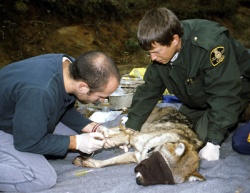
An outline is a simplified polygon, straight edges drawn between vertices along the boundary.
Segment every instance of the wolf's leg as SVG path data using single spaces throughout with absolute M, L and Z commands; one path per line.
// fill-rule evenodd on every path
M 91 158 L 85 159 L 79 156 L 74 159 L 73 164 L 77 165 L 78 166 L 94 168 L 99 168 L 108 166 L 121 164 L 136 163 L 135 153 L 133 152 L 128 152 L 121 155 L 105 160 L 96 160 Z
M 115 144 L 116 147 L 120 146 L 127 145 L 130 143 L 130 138 L 138 133 L 137 131 L 127 130 L 121 131 L 118 127 L 116 128 L 112 128 L 109 130 L 113 130 L 113 134 L 110 134 L 108 138 L 105 139 L 108 140 L 112 143 L 116 143 Z

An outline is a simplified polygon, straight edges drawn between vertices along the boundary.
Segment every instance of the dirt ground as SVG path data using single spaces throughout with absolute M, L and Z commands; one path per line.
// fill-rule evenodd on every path
M 75 57 L 86 51 L 93 50 L 100 50 L 110 55 L 115 61 L 123 74 L 128 72 L 134 67 L 146 66 L 149 60 L 146 56 L 146 53 L 140 49 L 135 38 L 136 30 L 139 18 L 126 18 L 122 21 L 112 20 L 96 20 L 90 17 L 81 22 L 74 22 L 60 16 L 54 16 L 47 15 L 42 17 L 34 9 L 30 14 L 34 17 L 28 17 L 26 12 L 24 15 L 20 14 L 12 20 L 5 20 L 0 28 L 0 68 L 12 62 L 41 54 L 50 53 L 65 53 Z
M 128 73 L 133 67 L 142 67 L 147 66 L 150 60 L 145 51 L 140 49 L 136 40 L 136 34 L 138 22 L 142 17 L 145 12 L 142 12 L 135 17 L 125 16 L 121 19 L 115 19 L 111 17 L 107 19 L 96 19 L 90 16 L 81 21 L 70 20 L 62 15 L 53 15 L 49 13 L 43 15 L 34 7 L 29 7 L 28 11 L 18 13 L 15 9 L 12 19 L 4 19 L 0 29 L 0 68 L 12 62 L 41 54 L 50 53 L 65 53 L 75 57 L 86 51 L 93 50 L 102 50 L 111 56 L 117 64 L 122 74 Z M 236 13 L 235 20 L 231 20 L 218 16 L 211 15 L 208 19 L 218 21 L 230 29 L 233 36 L 241 41 L 246 47 L 250 47 L 250 41 L 249 37 L 250 31 L 250 26 L 249 22 L 250 16 L 250 7 L 239 7 Z M 241 20 L 242 30 L 239 24 L 235 24 Z

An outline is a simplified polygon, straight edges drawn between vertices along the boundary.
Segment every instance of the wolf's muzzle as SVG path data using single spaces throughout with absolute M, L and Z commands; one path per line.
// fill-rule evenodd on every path
M 156 150 L 149 158 L 144 160 L 137 165 L 134 170 L 134 172 L 140 175 L 137 175 L 136 181 L 138 185 L 142 185 L 146 186 L 160 184 L 175 184 L 172 172 L 169 167 L 162 155 L 157 151 Z

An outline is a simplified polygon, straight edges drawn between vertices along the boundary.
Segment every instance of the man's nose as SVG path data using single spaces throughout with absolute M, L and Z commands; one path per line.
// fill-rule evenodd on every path
M 151 53 L 150 52 L 150 56 L 152 61 L 156 60 L 157 56 L 155 54 Z

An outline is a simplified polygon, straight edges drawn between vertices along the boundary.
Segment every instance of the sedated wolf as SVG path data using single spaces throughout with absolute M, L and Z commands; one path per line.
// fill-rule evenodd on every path
M 155 108 L 142 127 L 141 131 L 124 130 L 124 125 L 122 124 L 116 128 L 112 128 L 115 134 L 110 136 L 110 140 L 116 143 L 117 146 L 126 144 L 132 146 L 134 151 L 130 151 L 112 158 L 105 160 L 96 160 L 92 158 L 85 158 L 81 156 L 76 157 L 72 164 L 85 167 L 98 168 L 113 165 L 131 163 L 137 163 L 137 166 L 135 167 L 136 179 L 137 184 L 145 186 L 159 184 L 171 184 L 182 183 L 186 181 L 196 181 L 194 180 L 204 181 L 205 179 L 198 171 L 200 162 L 198 152 L 203 146 L 203 144 L 197 137 L 192 129 L 193 127 L 192 123 L 176 109 L 171 107 L 167 107 L 165 108 Z

